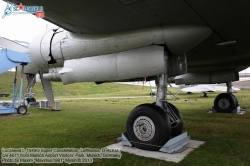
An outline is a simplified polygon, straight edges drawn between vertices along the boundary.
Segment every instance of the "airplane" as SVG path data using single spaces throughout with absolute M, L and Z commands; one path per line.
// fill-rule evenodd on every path
M 147 81 L 156 79 L 157 85 L 157 92 L 156 102 L 152 104 L 143 104 L 134 108 L 129 115 L 126 124 L 127 133 L 129 139 L 135 147 L 148 150 L 157 150 L 171 138 L 183 132 L 183 121 L 179 110 L 173 105 L 165 101 L 166 88 L 168 83 L 183 84 L 204 84 L 227 83 L 227 92 L 218 95 L 215 100 L 215 109 L 221 112 L 230 112 L 239 105 L 236 98 L 232 93 L 232 81 L 240 80 L 238 72 L 250 66 L 250 50 L 248 42 L 250 35 L 249 31 L 250 25 L 250 1 L 244 0 L 240 1 L 228 0 L 215 1 L 207 0 L 200 1 L 188 0 L 177 0 L 173 1 L 163 0 L 109 0 L 105 1 L 93 0 L 77 1 L 79 0 L 63 1 L 55 0 L 51 1 L 13 0 L 3 0 L 16 5 L 21 3 L 25 6 L 43 6 L 45 14 L 44 19 L 58 26 L 56 27 L 48 28 L 31 42 L 28 48 L 24 47 L 20 49 L 13 41 L 12 50 L 28 53 L 32 62 L 26 66 L 25 72 L 32 81 L 36 73 L 40 74 L 45 93 L 49 103 L 53 109 L 54 98 L 50 81 L 61 81 L 65 84 L 80 82 L 94 82 L 99 83 L 125 81 L 143 81 L 146 76 Z M 4 47 L 4 41 L 0 44 Z M 12 49 L 10 44 L 7 48 Z
M 203 94 L 202 98 L 203 97 L 208 97 L 207 94 L 207 92 L 223 91 L 227 91 L 227 87 L 226 86 L 211 84 L 200 84 L 198 85 L 186 86 L 183 88 L 181 90 L 188 93 L 198 92 L 202 92 Z M 232 91 L 235 92 L 240 90 L 239 88 L 232 86 Z

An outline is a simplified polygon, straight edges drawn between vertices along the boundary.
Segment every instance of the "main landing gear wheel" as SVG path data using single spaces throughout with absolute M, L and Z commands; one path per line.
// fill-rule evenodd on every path
M 167 108 L 172 110 L 178 118 L 180 120 L 177 122 L 171 122 L 172 125 L 171 137 L 174 137 L 179 135 L 182 134 L 183 128 L 183 120 L 181 114 L 177 108 L 172 104 L 170 103 L 165 103 L 167 104 Z M 170 120 L 171 121 L 171 117 Z
M 172 104 L 167 102 L 163 102 L 164 106 L 164 109 L 168 109 L 168 113 L 169 112 L 172 111 L 173 113 L 171 114 L 169 113 L 171 117 L 169 118 L 170 120 L 172 130 L 171 131 L 171 138 L 179 135 L 182 134 L 183 128 L 183 120 L 181 114 L 177 108 Z M 151 104 L 155 105 L 157 103 L 155 102 Z M 167 111 L 165 111 L 166 112 L 167 114 Z M 175 115 L 172 114 L 174 113 Z M 176 116 L 178 117 L 175 117 Z
M 238 102 L 235 96 L 231 93 L 222 93 L 220 94 L 215 98 L 214 103 L 214 108 L 217 112 L 224 113 L 230 113 L 238 106 Z
M 17 109 L 17 113 L 20 114 L 25 115 L 27 112 L 27 107 L 23 105 L 19 106 Z
M 36 102 L 36 99 L 34 98 L 26 98 L 24 101 L 24 105 L 27 106 L 28 106 L 30 102 Z
M 134 146 L 140 149 L 156 151 L 158 150 L 170 139 L 171 135 L 171 126 L 169 118 L 162 108 L 158 106 L 151 104 L 142 104 L 133 109 L 131 113 L 129 114 L 126 125 L 127 132 L 129 140 Z

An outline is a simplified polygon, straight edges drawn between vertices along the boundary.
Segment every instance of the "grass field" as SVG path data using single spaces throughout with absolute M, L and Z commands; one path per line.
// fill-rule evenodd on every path
M 62 111 L 39 110 L 38 108 L 29 108 L 28 115 L 22 116 L 5 115 L 0 117 L 0 148 L 38 147 L 47 148 L 61 148 L 65 147 L 82 148 L 101 148 L 114 143 L 121 133 L 125 131 L 126 119 L 130 111 L 136 106 L 142 103 L 151 103 L 155 101 L 150 98 L 143 98 L 139 99 L 114 99 L 92 100 L 67 100 L 61 102 Z M 95 159 L 93 165 L 154 165 L 158 166 L 163 165 L 182 165 L 203 166 L 224 165 L 241 166 L 250 165 L 250 116 L 249 112 L 250 108 L 250 91 L 241 91 L 235 94 L 238 98 L 241 106 L 247 113 L 243 115 L 227 114 L 208 114 L 207 111 L 213 106 L 213 100 L 217 93 L 209 93 L 207 98 L 202 98 L 200 94 L 196 94 L 188 95 L 183 93 L 178 96 L 180 100 L 171 102 L 181 111 L 184 121 L 184 131 L 188 132 L 192 139 L 205 141 L 204 145 L 190 153 L 184 160 L 177 164 L 163 161 L 140 157 L 126 153 L 122 153 L 122 157 L 120 160 L 114 159 Z M 92 83 L 63 86 L 59 83 L 54 83 L 56 97 L 63 97 L 64 90 L 67 97 L 78 97 L 113 96 L 128 95 L 133 96 L 148 95 L 149 89 L 142 90 L 142 87 L 114 84 L 105 84 L 97 86 Z M 37 96 L 42 98 L 42 93 L 41 87 L 39 84 L 34 90 L 41 93 L 36 93 Z M 184 101 L 189 97 L 190 103 Z M 39 164 L 42 165 L 50 165 L 48 164 Z
M 62 98 L 79 97 L 86 96 L 84 97 L 92 96 L 90 97 L 111 96 L 115 96 L 113 95 L 122 96 L 133 95 L 135 96 L 148 95 L 150 91 L 150 87 L 145 87 L 143 88 L 139 86 L 123 85 L 121 86 L 120 84 L 108 83 L 97 85 L 94 83 L 78 83 L 66 85 L 64 85 L 60 82 L 54 82 L 52 83 L 53 87 L 53 90 L 55 98 Z M 14 76 L 14 72 L 7 72 L 5 73 L 0 75 L 0 93 L 12 93 L 13 82 Z M 37 82 L 33 90 L 33 94 L 34 92 L 37 99 L 44 99 L 45 95 L 42 86 L 41 82 Z M 23 88 L 24 93 L 26 90 L 27 82 L 25 77 Z M 17 80 L 19 82 L 20 80 L 20 75 L 18 75 Z M 12 97 L 8 97 L 9 100 Z M 17 83 L 18 86 L 20 84 L 19 83 Z

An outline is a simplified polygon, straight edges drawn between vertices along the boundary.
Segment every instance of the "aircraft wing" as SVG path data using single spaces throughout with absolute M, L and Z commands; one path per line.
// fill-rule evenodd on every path
M 219 85 L 209 84 L 205 84 L 203 85 L 198 85 L 190 87 L 182 88 L 181 90 L 185 92 L 208 92 L 223 91 L 227 91 L 227 87 L 225 86 Z M 232 90 L 235 91 L 239 91 L 240 89 L 236 87 L 232 87 Z
M 216 91 L 227 91 L 227 87 L 225 86 L 216 85 L 215 87 Z M 240 89 L 236 87 L 233 86 L 232 89 L 234 91 L 239 91 Z
M 234 69 L 238 71 L 247 68 L 250 64 L 248 60 L 250 49 L 248 42 L 250 35 L 249 31 L 250 27 L 250 12 L 249 8 L 250 4 L 249 0 L 235 1 L 222 0 L 218 1 L 204 0 L 205 1 L 188 0 L 177 0 L 173 1 L 161 0 L 109 0 L 105 1 L 95 0 L 88 0 L 80 1 L 78 0 L 64 1 L 55 0 L 51 1 L 16 0 L 6 0 L 5 1 L 17 4 L 21 3 L 28 6 L 43 6 L 45 13 L 45 19 L 69 31 L 84 34 L 106 34 L 146 28 L 157 26 L 186 25 L 201 25 L 206 26 L 212 29 L 214 33 L 204 41 L 197 46 L 186 53 L 188 64 L 188 72 L 202 72 L 224 70 Z
M 196 86 L 195 86 L 183 88 L 181 90 L 185 92 L 212 92 L 217 91 L 215 89 L 215 85 L 198 85 Z
M 53 109 L 54 98 L 50 79 L 60 80 L 65 84 L 80 82 L 94 82 L 99 83 L 115 81 L 128 81 L 141 80 L 146 77 L 150 80 L 157 78 L 158 84 L 158 93 L 156 101 L 157 106 L 145 104 L 137 107 L 131 112 L 127 121 L 127 129 L 128 137 L 137 139 L 130 139 L 136 147 L 148 150 L 159 150 L 159 142 L 164 144 L 168 139 L 181 134 L 183 126 L 182 119 L 177 108 L 169 104 L 165 103 L 166 83 L 173 81 L 178 84 L 207 84 L 227 82 L 229 91 L 231 82 L 239 79 L 238 71 L 242 70 L 250 66 L 250 52 L 249 41 L 250 17 L 250 0 L 222 0 L 218 1 L 206 0 L 81 0 L 60 1 L 56 0 L 4 0 L 17 4 L 23 3 L 18 7 L 29 6 L 43 6 L 45 14 L 45 19 L 57 25 L 62 28 L 48 28 L 43 32 L 30 44 L 29 51 L 31 61 L 38 69 L 49 104 Z M 214 109 L 219 112 L 235 112 L 239 105 L 235 97 L 229 93 L 218 95 L 214 102 Z M 139 124 L 145 121 L 141 116 L 147 116 L 147 132 L 138 132 L 132 124 Z M 215 91 L 214 87 L 208 86 L 198 87 L 200 92 Z M 167 121 L 169 116 L 177 125 L 173 129 Z M 170 114 L 163 114 L 158 110 L 165 107 L 170 110 Z
M 110 33 L 126 31 L 151 27 L 160 25 L 161 24 L 188 24 L 192 23 L 206 25 L 206 23 L 196 12 L 195 8 L 201 4 L 203 5 L 198 9 L 200 10 L 208 9 L 204 3 L 191 2 L 193 1 L 188 2 L 181 0 L 172 1 L 152 0 L 107 0 L 103 1 L 97 0 L 90 0 L 78 1 L 80 0 L 62 1 L 57 0 L 49 1 L 18 0 L 4 0 L 16 4 L 21 3 L 28 6 L 43 6 L 45 13 L 45 19 L 69 31 L 80 33 Z M 221 2 L 220 7 L 225 8 L 225 6 Z M 217 6 L 213 2 L 208 5 Z M 235 17 L 234 14 L 231 15 Z

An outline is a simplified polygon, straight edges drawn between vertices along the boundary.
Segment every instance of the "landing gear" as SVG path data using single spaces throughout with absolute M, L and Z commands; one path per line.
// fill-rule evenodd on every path
M 203 96 L 201 97 L 208 97 L 206 92 L 203 92 Z
M 24 94 L 25 99 L 24 101 L 24 105 L 27 107 L 28 106 L 30 102 L 36 102 L 36 99 L 34 97 L 34 93 L 32 93 L 32 89 L 36 82 L 36 78 L 35 76 L 37 75 L 33 74 L 26 74 L 27 82 L 28 82 L 27 87 L 27 92 L 29 93 Z
M 30 102 L 36 102 L 36 99 L 33 97 L 28 97 L 25 95 L 24 105 L 27 106 L 28 106 Z M 31 94 L 27 95 L 30 96 L 30 95 Z
M 130 142 L 136 147 L 140 149 L 150 150 L 154 151 L 155 150 L 159 150 L 169 139 L 171 135 L 171 130 L 170 121 L 166 113 L 159 107 L 155 105 L 151 104 L 145 104 L 137 106 L 130 114 L 129 114 L 126 127 Z
M 214 101 L 214 105 L 213 109 L 218 112 L 223 113 L 230 113 L 234 112 L 236 113 L 239 106 L 237 99 L 232 93 L 232 82 L 228 82 L 227 85 L 227 93 L 222 93 L 217 96 Z
M 235 96 L 231 93 L 222 93 L 220 94 L 215 98 L 214 103 L 214 108 L 217 112 L 224 113 L 231 113 L 239 106 L 238 103 L 238 102 Z
M 172 127 L 171 133 L 171 137 L 173 137 L 177 136 L 181 134 L 183 130 L 183 120 L 181 114 L 177 108 L 173 105 L 171 103 L 167 103 L 167 101 L 165 104 L 167 109 L 167 113 L 170 119 L 171 123 L 171 129 Z
M 162 148 L 163 145 L 171 138 L 177 136 L 181 134 L 183 129 L 183 123 L 181 115 L 177 108 L 173 105 L 165 101 L 165 95 L 167 87 L 166 85 L 167 76 L 162 74 L 159 78 L 159 82 L 157 86 L 157 96 L 156 103 L 150 104 L 143 104 L 138 106 L 134 109 L 132 111 L 129 115 L 127 121 L 126 127 L 127 131 L 128 139 L 132 145 L 140 149 L 156 151 Z

